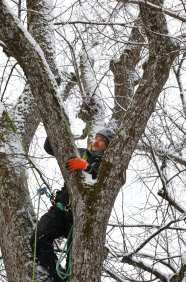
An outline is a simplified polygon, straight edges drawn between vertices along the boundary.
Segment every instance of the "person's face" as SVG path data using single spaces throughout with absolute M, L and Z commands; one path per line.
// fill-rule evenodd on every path
M 103 153 L 106 149 L 106 145 L 104 141 L 98 136 L 97 135 L 91 146 L 91 151 L 97 153 Z

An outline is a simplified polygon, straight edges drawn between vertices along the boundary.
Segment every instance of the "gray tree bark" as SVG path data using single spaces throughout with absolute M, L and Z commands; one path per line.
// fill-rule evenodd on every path
M 24 71 L 38 107 L 44 125 L 68 189 L 71 200 L 74 217 L 73 244 L 73 255 L 72 259 L 73 273 L 69 281 L 101 281 L 101 274 L 104 257 L 104 249 L 106 229 L 107 225 L 114 202 L 120 188 L 125 182 L 125 172 L 138 141 L 144 131 L 148 120 L 153 111 L 159 95 L 166 81 L 173 62 L 177 54 L 178 46 L 168 36 L 165 18 L 161 10 L 154 10 L 147 8 L 144 4 L 140 4 L 140 11 L 149 45 L 149 57 L 146 68 L 137 90 L 133 96 L 124 116 L 119 129 L 114 139 L 109 146 L 105 154 L 100 170 L 97 183 L 93 184 L 86 183 L 84 173 L 79 172 L 75 172 L 71 174 L 65 169 L 65 164 L 69 156 L 78 155 L 64 110 L 58 98 L 58 86 L 55 78 L 44 58 L 44 54 L 34 40 L 29 38 L 15 18 L 11 15 L 4 1 L 0 0 L 0 38 L 6 45 L 11 55 L 15 57 Z M 21 277 L 25 277 L 27 270 L 19 266 L 19 270 L 17 280 Z M 7 272 L 11 282 L 14 273 L 8 268 L 8 256 L 7 259 Z M 1 175 L 1 183 L 5 186 L 6 175 Z M 153 0 L 153 3 L 161 6 L 162 2 Z M 23 248 L 20 255 L 16 250 L 16 256 L 20 259 L 22 254 Z M 9 238 L 8 242 L 10 247 L 13 238 Z M 19 187 L 25 191 L 21 181 Z M 24 265 L 28 259 L 23 258 Z M 15 210 L 14 208 L 10 214 L 12 215 Z M 21 233 L 21 226 L 19 223 L 19 229 Z M 3 208 L 0 209 L 2 214 Z M 6 165 L 6 157 L 4 161 Z
M 110 63 L 110 69 L 114 74 L 115 96 L 114 94 L 115 99 L 115 103 L 113 111 L 113 118 L 118 127 L 121 123 L 122 119 L 132 99 L 134 92 L 134 88 L 139 82 L 139 78 L 136 72 L 136 66 L 140 60 L 141 50 L 144 44 L 144 40 L 142 32 L 142 29 L 138 28 L 141 22 L 139 17 L 135 22 L 129 38 L 129 42 L 127 46 L 124 50 L 120 57 L 116 62 L 112 60 Z
M 14 106 L 9 115 L 5 111 L 1 120 L 0 136 L 1 146 L 5 153 L 0 153 L 1 156 L 0 161 L 1 165 L 0 174 L 0 191 L 1 199 L 0 203 L 1 225 L 1 239 L 0 244 L 2 251 L 5 268 L 7 273 L 8 281 L 27 281 L 31 280 L 33 268 L 33 257 L 30 252 L 29 239 L 35 225 L 35 216 L 29 193 L 27 182 L 27 171 L 25 164 L 30 162 L 23 156 L 28 153 L 30 144 L 37 128 L 41 120 L 38 108 L 30 89 L 29 83 L 27 83 L 22 94 L 20 96 L 16 105 Z M 37 41 L 41 46 L 49 65 L 59 81 L 59 75 L 55 63 L 54 46 L 51 47 L 51 44 L 55 44 L 53 40 L 53 30 L 51 30 L 52 21 L 48 22 L 48 15 L 46 12 L 46 2 L 37 0 L 39 1 L 27 1 L 27 5 L 30 12 L 28 16 L 28 29 L 33 37 L 37 37 Z M 41 273 L 40 269 L 36 269 L 36 273 L 37 281 L 50 281 L 47 274 Z M 10 152 L 18 155 L 22 154 L 21 159 L 9 156 Z M 51 39 L 51 43 L 49 47 L 49 39 Z M 21 146 L 19 138 L 21 139 L 22 144 Z M 51 5 L 47 11 L 51 10 Z

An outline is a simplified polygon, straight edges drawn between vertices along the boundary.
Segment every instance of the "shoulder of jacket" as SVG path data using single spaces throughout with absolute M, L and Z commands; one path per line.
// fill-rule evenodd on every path
M 53 156 L 55 156 L 50 144 L 50 142 L 48 138 L 48 136 L 45 140 L 44 147 L 45 151 L 49 154 Z
M 87 150 L 84 148 L 78 148 L 79 153 L 81 157 L 82 157 Z

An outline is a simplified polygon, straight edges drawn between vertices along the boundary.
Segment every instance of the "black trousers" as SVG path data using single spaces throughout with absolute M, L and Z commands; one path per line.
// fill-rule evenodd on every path
M 73 219 L 71 210 L 67 212 L 68 211 L 62 211 L 56 207 L 51 207 L 49 211 L 41 217 L 38 223 L 37 232 L 36 256 L 40 263 L 49 273 L 53 277 L 55 282 L 64 281 L 68 280 L 62 280 L 57 274 L 56 267 L 56 263 L 58 259 L 54 252 L 53 241 L 58 238 L 62 236 L 62 237 L 67 238 L 71 229 L 73 223 Z M 34 251 L 35 229 L 30 239 L 30 243 L 33 253 Z M 69 257 L 67 255 L 66 268 L 68 270 Z M 68 248 L 72 241 L 72 234 L 69 241 L 67 246 Z

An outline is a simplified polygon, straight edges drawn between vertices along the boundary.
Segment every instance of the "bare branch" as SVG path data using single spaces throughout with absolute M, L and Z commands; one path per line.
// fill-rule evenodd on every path
M 179 63 L 177 71 L 174 66 L 173 68 L 174 72 L 176 77 L 180 92 L 180 96 L 182 103 L 183 107 L 183 111 L 186 117 L 186 96 L 182 81 L 181 80 L 181 76 L 180 71 L 181 73 L 181 67 L 184 62 L 186 56 L 186 52 L 185 51 Z
M 166 9 L 148 1 L 142 0 L 117 0 L 117 1 L 125 3 L 137 4 L 140 5 L 138 4 L 143 4 L 153 9 L 153 10 L 160 11 L 161 11 L 166 14 L 183 22 L 186 22 L 186 17 L 182 16 L 179 15 L 179 11 L 176 15 L 176 13 L 171 11 L 170 9 Z
M 160 228 L 150 236 L 148 236 L 150 237 L 146 239 L 134 252 L 135 253 L 139 252 L 139 250 L 141 250 L 145 245 L 151 241 L 151 239 L 155 237 L 160 233 L 166 229 L 169 228 L 170 225 L 177 222 L 184 220 L 185 220 L 186 216 L 185 216 L 183 217 L 182 217 L 176 220 L 173 220 L 168 223 Z

